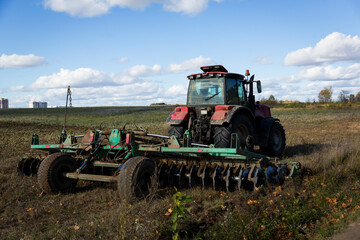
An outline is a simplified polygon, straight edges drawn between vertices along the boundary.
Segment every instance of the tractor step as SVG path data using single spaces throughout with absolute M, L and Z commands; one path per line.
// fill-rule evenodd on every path
M 109 182 L 116 182 L 116 179 L 118 179 L 114 176 L 108 176 L 92 174 L 87 174 L 69 173 L 64 173 L 65 177 L 73 179 L 87 180 L 92 181 Z

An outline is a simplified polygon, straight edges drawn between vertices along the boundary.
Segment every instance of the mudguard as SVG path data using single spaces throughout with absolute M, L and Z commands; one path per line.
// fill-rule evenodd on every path
M 232 118 L 237 114 L 241 112 L 246 115 L 247 115 L 251 122 L 254 122 L 255 117 L 254 116 L 254 115 L 248 107 L 244 106 L 224 105 L 220 105 L 215 107 L 215 112 L 212 117 L 210 121 L 211 126 L 212 125 L 222 125 L 223 123 L 227 123 L 231 122 Z
M 258 145 L 261 146 L 267 146 L 269 136 L 271 128 L 274 122 L 280 122 L 280 120 L 276 118 L 270 117 L 268 118 L 258 118 L 260 121 L 258 126 L 258 130 L 257 128 L 256 131 L 258 134 Z
M 174 125 L 178 125 L 183 123 L 184 122 L 189 120 L 190 112 L 192 110 L 188 107 L 183 106 L 181 107 L 176 107 L 174 111 L 169 115 L 166 121 L 167 124 Z
M 257 104 L 255 107 L 255 117 L 267 118 L 271 117 L 271 114 L 270 107 L 266 106 L 268 105 L 261 104 Z

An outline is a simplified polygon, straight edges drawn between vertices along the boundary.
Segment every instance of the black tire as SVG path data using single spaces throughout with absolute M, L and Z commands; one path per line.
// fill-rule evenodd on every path
M 284 129 L 282 125 L 278 122 L 274 122 L 270 130 L 267 146 L 263 147 L 261 147 L 261 151 L 265 154 L 271 157 L 277 157 L 281 158 L 285 148 L 286 144 L 286 137 Z
M 241 147 L 247 146 L 246 145 L 248 136 L 252 136 L 253 134 L 253 125 L 250 121 L 248 117 L 245 115 L 238 115 L 233 118 L 229 124 L 225 124 L 221 126 L 216 126 L 214 129 L 214 144 L 216 148 L 226 148 L 230 147 L 231 139 L 231 134 L 234 133 L 238 133 L 239 135 L 240 143 Z
M 43 191 L 49 194 L 64 193 L 71 192 L 75 187 L 78 181 L 75 179 L 66 178 L 63 174 L 69 172 L 75 172 L 77 168 L 77 163 L 74 158 L 69 155 L 65 153 L 55 153 L 48 156 L 41 162 L 39 167 L 37 179 L 39 184 Z
M 169 130 L 168 133 L 170 137 L 173 135 L 174 135 L 179 138 L 182 138 L 185 131 L 185 130 L 184 126 L 180 125 L 171 125 Z
M 117 184 L 120 197 L 128 202 L 132 202 L 137 200 L 141 200 L 155 193 L 158 183 L 156 171 L 157 167 L 155 162 L 145 157 L 140 156 L 138 157 L 134 157 L 128 160 L 123 166 L 120 171 Z

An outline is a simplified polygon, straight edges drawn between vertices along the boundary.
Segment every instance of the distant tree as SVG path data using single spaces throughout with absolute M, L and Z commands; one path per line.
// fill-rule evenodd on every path
M 359 91 L 356 96 L 355 98 L 356 102 L 360 102 L 360 91 Z
M 163 102 L 159 102 L 161 103 L 151 103 L 150 106 L 154 106 L 163 105 L 167 105 Z
M 349 100 L 349 92 L 345 90 L 341 90 L 338 98 L 340 102 L 342 102 L 347 103 Z
M 273 105 L 271 104 L 276 104 L 277 102 L 276 98 L 272 95 L 270 95 L 269 98 L 265 99 L 267 98 L 263 98 L 259 101 L 264 104 L 268 104 Z
M 264 103 L 267 99 L 263 97 L 262 98 L 261 97 L 259 101 L 262 103 Z
M 355 102 L 355 95 L 354 94 L 350 94 L 349 99 L 350 102 L 353 103 Z
M 269 102 L 275 102 L 276 100 L 274 96 L 272 95 L 270 95 L 268 99 Z
M 331 102 L 332 94 L 333 94 L 332 87 L 328 87 L 330 88 L 325 88 L 319 92 L 318 97 L 318 101 L 322 103 Z

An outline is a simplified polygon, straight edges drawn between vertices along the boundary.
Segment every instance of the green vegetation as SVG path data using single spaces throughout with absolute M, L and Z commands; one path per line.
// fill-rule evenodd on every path
M 162 129 L 165 125 L 165 121 L 170 112 L 174 110 L 174 106 L 167 106 L 165 107 L 103 107 L 81 108 L 68 108 L 67 126 L 86 127 L 99 129 L 110 128 L 121 128 L 125 125 L 135 129 L 137 125 L 146 128 L 154 128 L 154 130 L 159 129 L 159 122 Z M 0 121 L 8 121 L 20 123 L 30 123 L 63 126 L 65 108 L 49 108 L 47 109 L 5 109 L 0 112 Z
M 172 222 L 173 240 L 177 240 L 179 237 L 179 228 L 180 220 L 182 219 L 187 220 L 185 216 L 185 214 L 189 214 L 188 210 L 184 207 L 184 203 L 192 200 L 191 196 L 185 195 L 179 191 L 175 188 L 176 192 L 173 196 L 173 208 L 168 210 L 168 212 L 172 212 L 171 218 Z
M 295 179 L 287 181 L 282 187 L 272 186 L 262 187 L 253 192 L 244 191 L 227 193 L 199 187 L 180 190 L 186 196 L 190 196 L 192 200 L 179 202 L 181 206 L 189 212 L 186 221 L 177 219 L 177 231 L 179 239 L 323 239 L 329 236 L 360 216 L 360 109 L 356 104 L 332 106 L 323 104 L 321 108 L 316 105 L 294 108 L 279 106 L 272 110 L 272 114 L 280 119 L 286 131 L 287 137 L 287 147 L 285 151 L 284 161 L 301 161 L 302 167 Z M 17 177 L 16 164 L 23 154 L 29 151 L 31 135 L 35 132 L 39 134 L 41 143 L 57 142 L 62 127 L 64 109 L 9 109 L 0 111 L 1 160 L 0 177 L 0 233 L 1 239 L 169 239 L 173 238 L 174 222 L 171 216 L 174 211 L 174 198 L 177 193 L 172 189 L 160 189 L 156 197 L 149 201 L 142 201 L 132 205 L 124 202 L 118 196 L 114 185 L 80 181 L 74 194 L 45 195 L 39 188 L 35 177 L 25 178 Z M 125 107 L 73 108 L 69 110 L 67 132 L 79 134 L 90 128 L 103 128 L 122 127 L 127 123 L 129 128 L 143 127 L 154 133 L 167 134 L 165 120 L 174 107 Z M 169 209 L 173 210 L 169 215 Z

